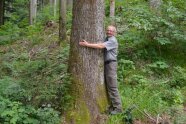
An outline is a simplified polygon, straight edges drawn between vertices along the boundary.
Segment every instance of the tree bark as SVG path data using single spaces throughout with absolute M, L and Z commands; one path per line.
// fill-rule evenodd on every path
M 30 20 L 30 25 L 33 25 L 36 21 L 37 7 L 37 0 L 30 0 L 30 12 L 29 16 L 30 14 L 29 18 L 30 16 L 29 22 Z
M 75 0 L 73 4 L 73 17 L 72 30 L 70 48 L 69 67 L 69 71 L 71 75 L 72 79 L 72 95 L 74 99 L 74 108 L 67 113 L 67 119 L 69 123 L 88 124 L 101 124 L 103 120 L 101 113 L 105 111 L 108 104 L 104 81 L 104 65 L 103 50 L 88 48 L 79 46 L 79 41 L 84 39 L 92 43 L 103 42 L 104 40 L 104 30 L 103 26 L 104 22 L 104 0 Z
M 0 3 L 0 25 L 3 25 L 4 23 L 4 0 L 1 0 Z
M 60 13 L 59 18 L 60 16 L 59 21 L 59 35 L 60 41 L 63 40 L 61 41 L 66 40 L 66 0 L 60 0 Z
M 115 15 L 115 0 L 110 0 L 110 17 L 114 17 Z

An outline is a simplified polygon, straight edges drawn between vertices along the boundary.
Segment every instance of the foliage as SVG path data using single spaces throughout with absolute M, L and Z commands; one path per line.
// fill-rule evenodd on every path
M 14 42 L 19 39 L 20 29 L 18 26 L 13 24 L 14 23 L 8 22 L 4 24 L 5 25 L 0 26 L 0 37 L 1 41 L 0 39 L 0 45 L 10 44 L 10 43 Z
M 34 25 L 18 28 L 18 24 L 13 24 L 11 20 L 1 27 L 0 32 L 4 38 L 4 35 L 10 38 L 12 34 L 12 39 L 8 39 L 6 42 L 2 41 L 3 46 L 0 46 L 4 50 L 1 51 L 0 64 L 0 96 L 2 99 L 2 104 L 7 105 L 3 107 L 1 113 L 5 113 L 0 117 L 0 123 L 21 123 L 31 123 L 36 124 L 38 123 L 55 124 L 59 123 L 59 115 L 67 109 L 70 105 L 71 96 L 69 94 L 70 78 L 67 72 L 67 63 L 69 46 L 64 44 L 61 48 L 57 44 L 58 34 L 54 32 L 56 32 L 58 28 L 53 27 L 45 28 L 43 24 L 42 20 Z M 15 38 L 21 36 L 20 41 Z M 4 46 L 8 43 L 7 47 Z M 16 37 L 13 37 L 15 33 Z M 10 111 L 11 115 L 8 115 Z
M 172 80 L 170 82 L 170 86 L 176 88 L 181 88 L 185 86 L 186 86 L 186 70 L 184 68 L 177 66 L 173 68 L 172 76 Z
M 172 3 L 164 4 L 162 6 L 162 11 L 160 12 L 154 10 L 154 11 L 149 8 L 147 4 L 140 2 L 142 3 L 131 4 L 129 3 L 124 5 L 123 9 L 116 16 L 116 22 L 118 29 L 118 35 L 121 46 L 120 48 L 122 48 L 121 53 L 119 56 L 124 55 L 127 57 L 125 54 L 129 54 L 133 53 L 131 57 L 134 59 L 139 59 L 135 57 L 137 57 L 147 59 L 153 59 L 151 58 L 156 59 L 162 54 L 162 51 L 170 47 L 172 51 L 174 48 L 170 46 L 178 46 L 180 43 L 180 46 L 185 45 L 185 37 L 186 37 L 184 32 L 185 26 L 185 14 L 183 10 L 175 7 Z M 184 48 L 179 47 L 179 50 L 184 49 Z M 125 52 L 123 48 L 125 48 Z
M 135 71 L 135 66 L 133 61 L 121 59 L 122 60 L 119 60 L 118 76 L 118 80 L 121 82 L 123 82 L 123 79 L 132 72 L 133 72 L 134 69 Z
M 6 0 L 5 3 L 5 12 L 6 10 L 5 17 L 5 21 L 7 21 L 14 24 L 15 25 L 17 25 L 19 27 L 23 27 L 27 26 L 29 21 L 28 22 L 29 17 L 28 19 L 29 12 L 28 8 L 29 4 L 28 2 L 30 1 L 26 0 L 13 0 L 15 1 Z
M 57 124 L 60 122 L 59 113 L 54 110 L 51 108 L 50 107 L 35 109 L 31 106 L 23 106 L 23 104 L 19 102 L 13 101 L 8 100 L 10 99 L 6 99 L 2 97 L 0 97 L 0 122 L 3 124 L 8 124 L 6 123 L 13 124 L 18 124 L 16 123 L 23 124 L 38 124 L 42 123 L 47 124 Z
M 146 65 L 149 67 L 150 67 L 151 71 L 152 69 L 154 73 L 155 71 L 156 74 L 160 74 L 160 76 L 163 72 L 165 74 L 168 70 L 169 69 L 169 65 L 166 63 L 162 61 L 157 61 L 151 64 Z
M 43 23 L 44 25 L 47 21 L 51 20 L 56 21 L 58 18 L 58 16 L 55 17 L 54 15 L 53 8 L 52 9 L 51 5 L 46 5 L 46 6 L 39 10 L 37 18 L 37 21 Z M 57 15 L 58 13 L 58 11 L 60 10 L 57 10 Z M 59 8 L 55 8 L 57 9 Z
M 3 107 L 2 112 L 0 119 L 2 123 L 32 123 L 36 124 L 41 122 L 49 124 L 54 124 L 59 122 L 59 113 L 54 110 L 65 111 L 70 105 L 71 96 L 69 94 L 70 79 L 67 73 L 66 74 L 67 66 L 65 65 L 68 54 L 69 46 L 65 47 L 61 51 L 54 53 L 57 55 L 51 56 L 47 55 L 48 50 L 44 49 L 41 53 L 37 55 L 37 59 L 30 58 L 30 61 L 28 55 L 23 53 L 19 54 L 14 54 L 10 52 L 1 56 L 2 61 L 0 69 L 1 70 L 0 77 L 1 75 L 0 84 L 0 97 L 2 97 L 2 104 L 7 105 Z M 25 51 L 19 51 L 14 49 L 14 53 L 21 52 L 27 52 Z M 47 59 L 49 60 L 43 59 L 47 56 L 54 59 Z

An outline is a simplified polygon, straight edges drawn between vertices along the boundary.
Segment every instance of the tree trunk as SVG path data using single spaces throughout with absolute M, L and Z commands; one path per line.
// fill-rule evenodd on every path
M 53 16 L 56 17 L 57 9 L 57 0 L 50 0 L 50 6 L 52 13 L 53 11 Z
M 149 4 L 152 10 L 153 9 L 158 10 L 158 9 L 161 5 L 162 4 L 162 0 L 149 0 Z
M 37 0 L 30 0 L 30 15 L 29 13 L 30 17 L 30 20 L 29 18 L 30 24 L 30 25 L 34 24 L 36 21 L 37 7 Z
M 110 0 L 110 17 L 114 17 L 115 15 L 115 0 Z
M 59 34 L 60 42 L 62 40 L 66 40 L 66 0 L 60 0 L 60 8 L 59 23 Z
M 57 0 L 54 0 L 54 7 L 53 5 L 54 9 L 54 17 L 56 17 L 57 9 Z
M 69 70 L 72 77 L 72 95 L 74 99 L 74 106 L 73 110 L 69 111 L 66 116 L 69 123 L 88 124 L 101 124 L 103 120 L 101 113 L 106 110 L 106 107 L 108 104 L 104 81 L 104 69 L 103 50 L 88 48 L 79 46 L 79 41 L 84 39 L 93 43 L 100 42 L 104 42 L 104 30 L 103 26 L 104 22 L 104 0 L 75 0 L 73 3 L 73 17 L 72 30 L 70 47 Z
M 0 25 L 3 25 L 4 23 L 4 0 L 1 0 L 0 3 Z

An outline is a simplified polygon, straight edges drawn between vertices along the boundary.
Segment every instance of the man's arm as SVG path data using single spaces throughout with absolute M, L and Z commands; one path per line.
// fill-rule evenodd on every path
M 92 48 L 101 49 L 105 48 L 105 44 L 103 43 L 88 43 L 87 41 L 83 40 L 79 42 L 79 45 L 88 47 Z

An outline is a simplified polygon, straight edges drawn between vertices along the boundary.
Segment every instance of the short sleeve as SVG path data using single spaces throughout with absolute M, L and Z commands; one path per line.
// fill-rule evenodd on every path
M 105 42 L 104 41 L 105 48 L 106 46 L 107 51 L 117 48 L 117 42 L 113 40 L 109 40 Z

